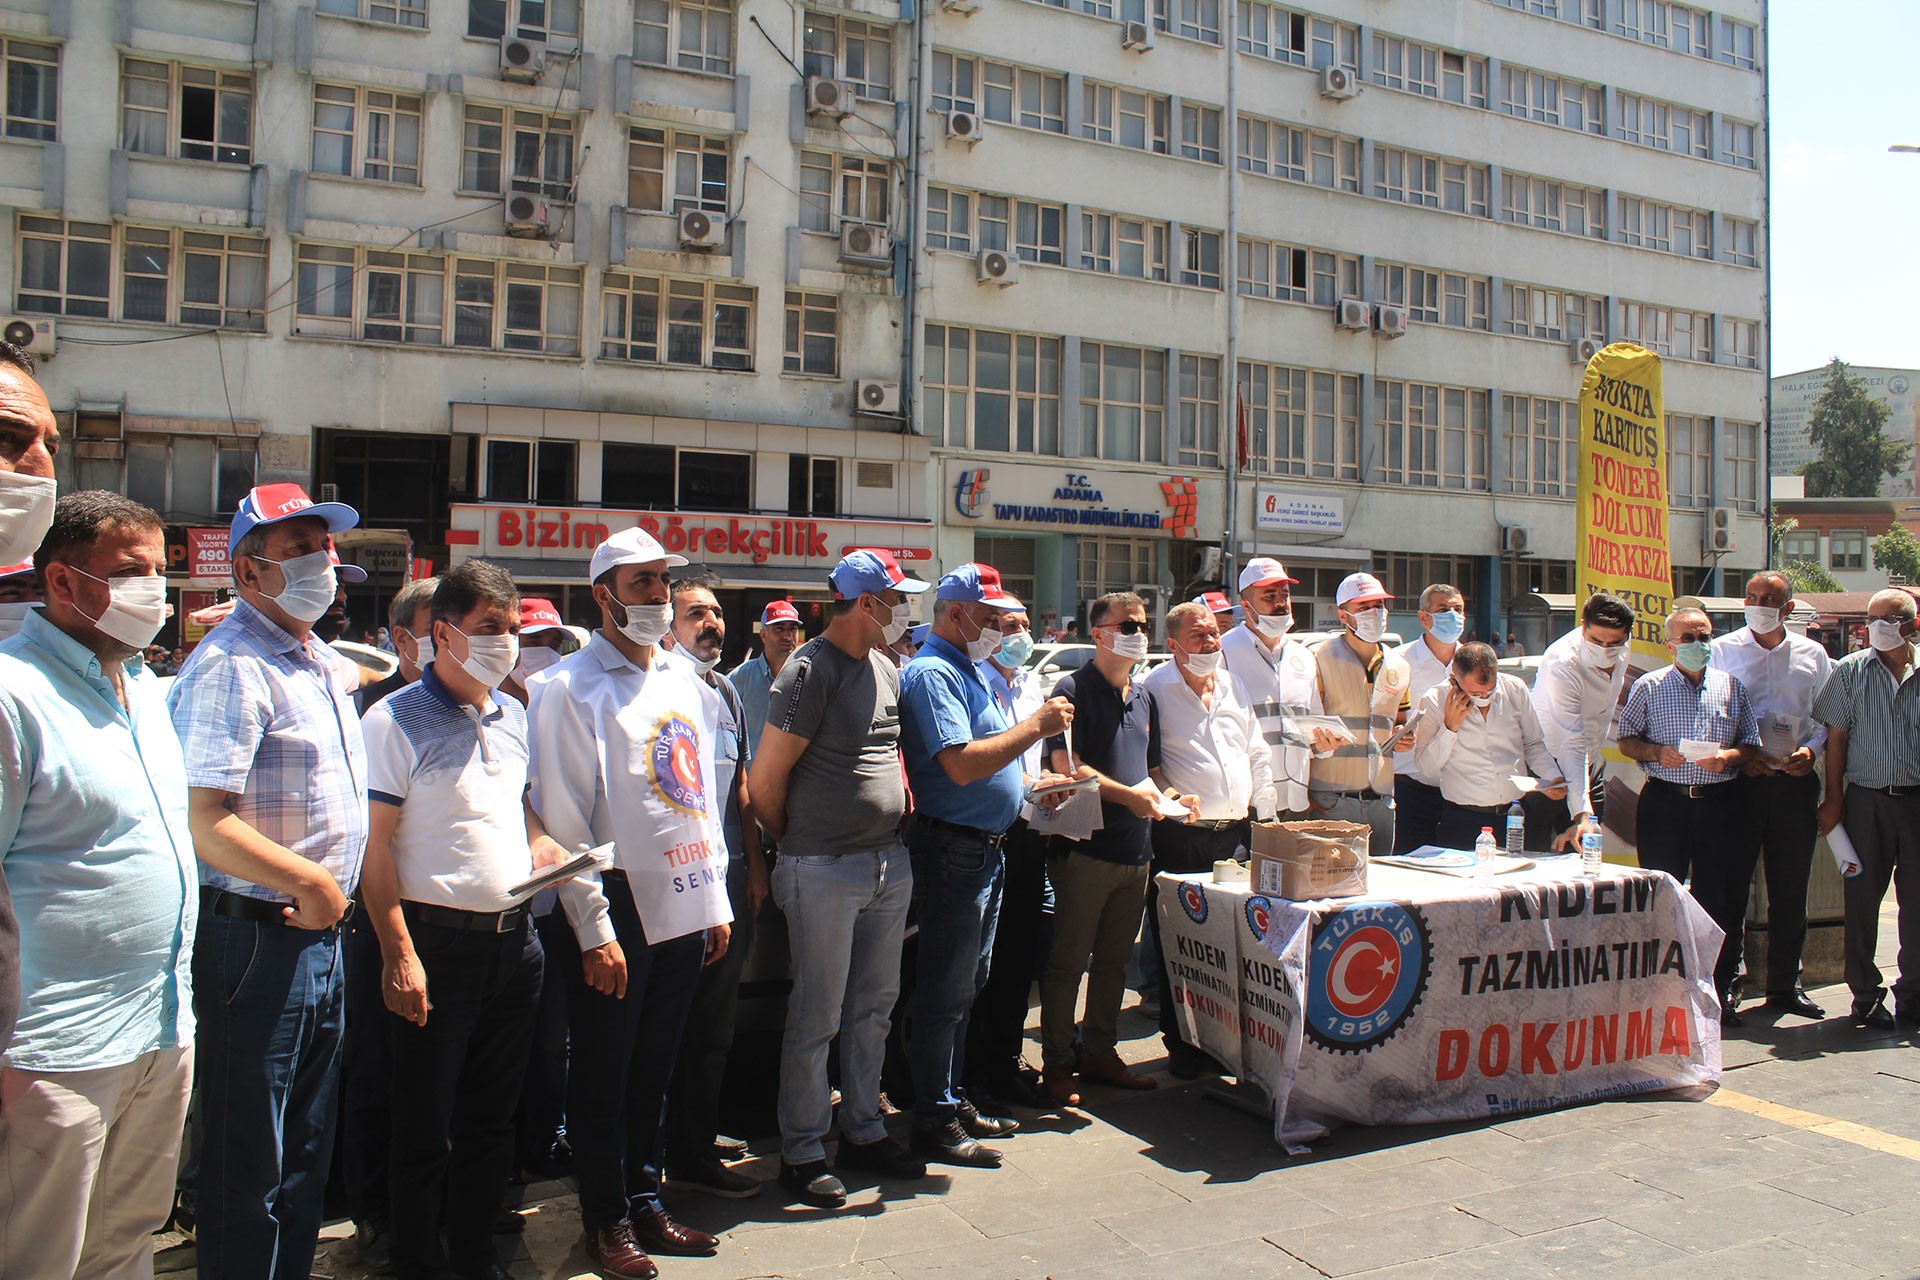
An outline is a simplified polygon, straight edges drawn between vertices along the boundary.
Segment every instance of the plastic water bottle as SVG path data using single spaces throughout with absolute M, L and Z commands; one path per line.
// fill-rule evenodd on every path
M 1517 859 L 1524 858 L 1524 814 L 1520 803 L 1516 800 L 1509 808 L 1505 836 L 1505 851 L 1508 856 Z
M 1602 851 L 1602 837 L 1597 824 L 1583 824 L 1583 830 L 1579 840 L 1580 858 L 1580 870 L 1583 875 L 1596 876 L 1600 873 L 1603 864 Z
M 1492 828 L 1488 826 L 1481 829 L 1475 844 L 1475 870 L 1478 875 L 1490 874 L 1494 859 L 1498 851 L 1498 847 L 1492 832 Z

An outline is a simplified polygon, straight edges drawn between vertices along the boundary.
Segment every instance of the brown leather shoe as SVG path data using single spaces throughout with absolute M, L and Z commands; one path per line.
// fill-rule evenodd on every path
M 1078 1106 L 1082 1097 L 1075 1085 L 1073 1070 L 1065 1064 L 1047 1064 L 1043 1071 L 1043 1084 L 1048 1094 L 1059 1104 L 1065 1106 Z
M 624 1220 L 611 1227 L 589 1234 L 589 1251 L 597 1274 L 617 1280 L 654 1280 L 659 1270 L 636 1240 L 631 1225 Z
M 719 1243 L 717 1237 L 680 1224 L 665 1213 L 644 1214 L 632 1220 L 633 1237 L 651 1254 L 663 1256 L 698 1257 L 714 1255 Z
M 1129 1090 L 1151 1090 L 1157 1088 L 1157 1080 L 1132 1072 L 1116 1053 L 1103 1058 L 1084 1060 L 1079 1073 L 1083 1079 Z

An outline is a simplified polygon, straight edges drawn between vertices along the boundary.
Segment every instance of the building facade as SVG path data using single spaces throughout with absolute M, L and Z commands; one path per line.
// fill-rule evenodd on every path
M 1288 7 L 1248 0 L 956 0 L 772 4 L 720 0 L 3 0 L 0 278 L 49 359 L 42 379 L 73 435 L 62 482 L 126 488 L 180 525 L 181 585 L 205 587 L 192 531 L 221 524 L 250 482 L 294 478 L 359 506 L 376 534 L 344 551 L 376 569 L 355 622 L 366 622 L 412 561 L 494 555 L 581 619 L 585 562 L 599 530 L 648 519 L 725 578 L 736 627 L 773 593 L 816 603 L 842 546 L 891 545 L 924 573 L 986 558 L 1052 622 L 1104 589 L 1141 588 L 1168 602 L 1258 551 L 1285 557 L 1316 624 L 1345 572 L 1371 565 L 1403 598 L 1435 578 L 1465 586 L 1489 628 L 1517 592 L 1569 590 L 1574 543 L 1573 398 L 1591 344 L 1630 338 L 1667 355 L 1674 555 L 1684 591 L 1764 560 L 1765 86 L 1761 0 L 1725 0 L 1711 11 L 1654 0 L 1465 0 L 1439 7 L 1338 0 Z
M 1827 368 L 1814 369 L 1771 379 L 1770 418 L 1771 466 L 1774 477 L 1794 477 L 1819 454 L 1811 439 L 1810 420 L 1813 405 L 1828 387 Z M 1889 439 L 1915 443 L 1906 468 L 1882 478 L 1881 497 L 1910 499 L 1920 494 L 1920 370 L 1849 366 L 1849 373 L 1863 382 L 1870 397 L 1887 405 L 1890 414 L 1883 430 Z

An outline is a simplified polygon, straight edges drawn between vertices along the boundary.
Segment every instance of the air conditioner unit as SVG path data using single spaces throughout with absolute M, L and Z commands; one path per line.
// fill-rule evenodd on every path
M 1377 309 L 1376 316 L 1377 330 L 1383 338 L 1391 339 L 1404 336 L 1408 331 L 1409 314 L 1406 308 L 1382 304 Z
M 1568 354 L 1570 363 L 1583 368 L 1589 363 L 1602 347 L 1602 343 L 1597 339 L 1588 337 L 1571 340 L 1568 345 Z
M 548 49 L 544 42 L 508 35 L 501 38 L 499 46 L 499 73 L 502 80 L 531 83 L 539 80 L 545 71 Z
M 865 224 L 854 223 L 843 226 L 840 239 L 839 261 L 844 265 L 869 268 L 891 266 L 893 255 L 892 237 L 885 229 Z
M 715 249 L 725 247 L 727 220 L 723 217 L 703 209 L 684 209 L 678 215 L 679 242 L 683 249 Z
M 970 16 L 979 10 L 980 5 L 969 0 L 940 0 L 940 7 L 943 11 L 965 17 Z
M 55 350 L 55 322 L 51 318 L 31 317 L 15 317 L 4 320 L 4 328 L 0 332 L 7 342 L 35 356 L 51 357 Z
M 1018 258 L 1002 250 L 986 249 L 979 252 L 976 257 L 977 282 L 995 284 L 1004 288 L 1018 283 L 1020 278 L 1020 264 Z
M 1735 534 L 1735 511 L 1726 507 L 1713 507 L 1709 513 L 1705 551 L 1709 554 L 1725 554 L 1737 550 Z
M 896 417 L 901 414 L 901 389 L 898 382 L 862 379 L 856 382 L 856 411 L 859 415 Z
M 319 486 L 319 501 L 324 503 L 339 502 L 339 487 L 337 483 L 324 483 Z
M 944 113 L 946 136 L 951 139 L 963 140 L 970 145 L 978 143 L 982 138 L 983 124 L 981 117 L 975 113 L 955 110 Z
M 1372 327 L 1372 307 L 1362 299 L 1346 298 L 1340 300 L 1336 307 L 1335 318 L 1337 328 L 1355 331 L 1369 331 Z
M 1154 48 L 1154 43 L 1151 27 L 1145 22 L 1137 21 L 1125 21 L 1121 27 L 1121 43 L 1124 49 L 1143 52 Z
M 1344 100 L 1354 98 L 1359 93 L 1359 84 L 1353 72 L 1342 66 L 1329 66 L 1322 69 L 1321 76 L 1321 97 L 1337 100 Z
M 505 203 L 506 223 L 506 234 L 515 237 L 545 237 L 549 228 L 549 212 L 546 200 L 529 194 L 519 193 L 508 196 Z
M 1500 528 L 1501 548 L 1503 552 L 1524 555 L 1529 552 L 1529 530 L 1523 526 L 1502 524 Z
M 807 114 L 843 118 L 851 114 L 855 101 L 855 91 L 850 83 L 815 76 L 806 80 L 805 89 Z

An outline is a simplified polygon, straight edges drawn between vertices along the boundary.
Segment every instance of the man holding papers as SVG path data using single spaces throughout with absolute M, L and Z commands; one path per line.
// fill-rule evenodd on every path
M 542 951 L 525 907 L 509 891 L 530 876 L 536 860 L 552 863 L 566 856 L 525 809 L 529 752 L 526 714 L 519 702 L 493 692 L 515 666 L 519 600 L 510 576 L 483 560 L 468 560 L 442 576 L 432 596 L 430 625 L 439 659 L 414 683 L 376 704 L 362 724 L 368 748 L 371 824 L 362 890 L 384 959 L 380 990 L 391 1014 L 391 1262 L 401 1280 L 452 1273 L 495 1280 L 508 1275 L 494 1249 L 492 1231 L 514 1163 L 514 1116 L 542 979 Z
M 1751 874 L 1739 876 L 1740 794 L 1731 784 L 1759 747 L 1758 727 L 1746 688 L 1726 671 L 1709 668 L 1712 625 L 1704 611 L 1684 607 L 1670 614 L 1665 622 L 1666 643 L 1675 663 L 1637 679 L 1617 722 L 1620 752 L 1641 764 L 1647 776 L 1636 811 L 1639 864 L 1689 881 L 1693 896 L 1727 934 L 1716 969 L 1716 984 L 1722 996 L 1722 1026 L 1741 1026 L 1731 991 L 1739 960 L 1738 942 Z
M 1766 1004 L 1771 1008 L 1817 1019 L 1826 1016 L 1799 985 L 1800 958 L 1806 932 L 1807 894 L 1816 838 L 1816 814 L 1822 786 L 1814 773 L 1815 755 L 1824 749 L 1827 730 L 1812 715 L 1813 703 L 1834 664 L 1822 645 L 1787 630 L 1784 621 L 1792 606 L 1793 587 L 1781 573 L 1763 570 L 1749 578 L 1746 595 L 1746 627 L 1713 641 L 1710 665 L 1737 679 L 1748 691 L 1761 732 L 1761 751 L 1745 763 L 1734 785 L 1743 821 L 1733 878 L 1742 887 L 1751 881 L 1755 866 L 1764 855 L 1768 909 Z
M 1438 779 L 1442 798 L 1433 843 L 1449 849 L 1472 849 L 1480 830 L 1491 827 L 1497 843 L 1504 844 L 1508 809 L 1522 792 L 1513 779 L 1526 773 L 1553 780 L 1544 793 L 1555 800 L 1565 795 L 1525 685 L 1519 677 L 1498 673 L 1496 652 L 1485 642 L 1459 644 L 1449 665 L 1447 677 L 1427 690 L 1419 702 L 1414 757 L 1422 776 Z

